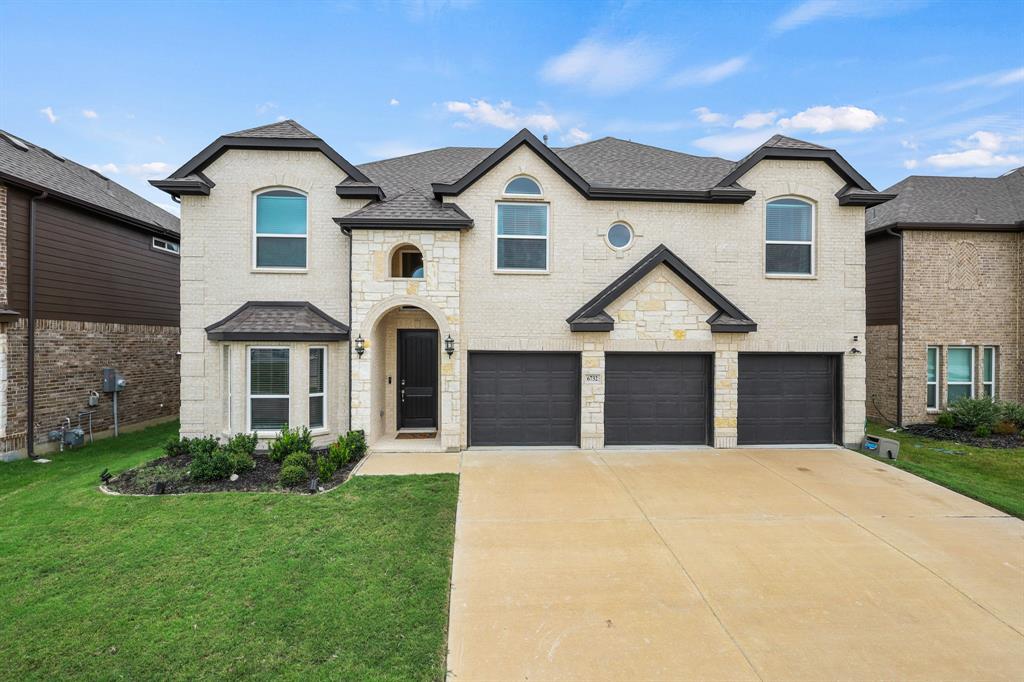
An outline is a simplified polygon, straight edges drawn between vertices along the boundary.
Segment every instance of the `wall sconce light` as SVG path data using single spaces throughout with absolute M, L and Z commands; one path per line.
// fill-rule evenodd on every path
M 361 358 L 365 351 L 365 343 L 363 338 L 359 335 L 355 340 L 355 349 L 358 356 Z
M 450 359 L 453 354 L 455 349 L 455 343 L 449 333 L 444 341 L 444 349 Z

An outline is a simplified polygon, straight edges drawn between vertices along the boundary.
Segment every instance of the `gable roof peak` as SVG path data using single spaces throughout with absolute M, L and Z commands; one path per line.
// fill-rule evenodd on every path
M 303 139 L 320 139 L 319 137 L 291 118 L 274 123 L 225 134 L 224 137 L 239 138 L 254 138 Z
M 775 134 L 764 143 L 760 147 L 767 147 L 791 149 L 833 150 L 832 148 L 791 137 L 779 134 Z

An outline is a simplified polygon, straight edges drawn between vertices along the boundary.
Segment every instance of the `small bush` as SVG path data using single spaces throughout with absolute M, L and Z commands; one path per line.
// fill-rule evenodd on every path
M 338 469 L 327 452 L 319 456 L 317 460 L 317 465 L 318 477 L 321 482 L 326 482 L 330 480 Z
M 240 474 L 244 472 L 254 470 L 256 466 L 253 456 L 249 452 L 227 449 L 228 456 L 231 463 L 231 473 Z
M 365 433 L 361 430 L 355 430 L 348 433 L 345 439 L 351 454 L 351 457 L 357 460 L 361 458 L 365 455 L 367 449 L 367 445 L 365 437 Z
M 147 488 L 160 481 L 171 483 L 180 481 L 185 478 L 186 470 L 183 468 L 171 466 L 164 464 L 158 464 L 144 467 L 137 472 L 134 479 L 136 484 Z
M 1024 404 L 1013 401 L 1003 401 L 999 403 L 1000 416 L 1003 420 L 1014 424 L 1018 430 L 1024 429 Z
M 285 457 L 282 464 L 282 468 L 286 467 L 295 466 L 300 467 L 307 472 L 312 472 L 313 468 L 313 460 L 311 454 L 308 452 L 294 452 Z
M 187 438 L 172 438 L 165 443 L 163 450 L 165 456 L 171 457 L 175 457 L 191 453 L 191 439 Z
M 1014 422 L 1006 420 L 999 421 L 993 428 L 992 432 L 997 435 L 1008 436 L 1016 435 L 1020 430 Z
M 210 481 L 228 478 L 233 472 L 234 464 L 231 452 L 223 448 L 219 447 L 209 451 L 202 447 L 198 452 L 193 452 L 190 470 L 190 474 L 193 479 L 201 481 Z
M 976 427 L 974 431 L 974 434 L 979 437 L 988 437 L 992 435 L 992 427 L 983 424 Z
M 286 428 L 281 432 L 280 436 L 271 443 L 268 454 L 269 458 L 276 462 L 283 462 L 288 455 L 297 452 L 309 452 L 312 447 L 312 434 L 306 426 L 290 429 Z
M 213 453 L 221 447 L 217 438 L 211 435 L 201 438 L 195 438 L 190 440 L 190 451 L 193 456 L 202 455 L 209 455 Z
M 237 433 L 230 439 L 226 445 L 227 450 L 244 453 L 253 456 L 258 443 L 258 436 L 254 433 L 249 434 L 243 433 Z
M 342 468 L 351 460 L 352 456 L 347 441 L 340 439 L 338 441 L 331 444 L 328 449 L 327 456 L 336 470 Z
M 945 428 L 955 428 L 955 420 L 953 415 L 948 412 L 943 412 L 937 416 L 936 421 L 937 426 Z
M 990 430 L 998 420 L 1000 410 L 997 404 L 990 399 L 986 398 L 962 398 L 954 402 L 949 406 L 948 411 L 953 417 L 955 425 L 959 428 L 970 430 L 975 430 L 982 425 Z
M 282 487 L 291 488 L 306 484 L 309 479 L 309 474 L 303 467 L 295 465 L 282 466 L 279 476 L 279 482 Z

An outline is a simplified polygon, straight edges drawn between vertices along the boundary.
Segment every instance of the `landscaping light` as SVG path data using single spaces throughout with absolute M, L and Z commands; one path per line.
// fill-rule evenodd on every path
M 449 358 L 453 355 L 455 348 L 455 343 L 449 333 L 444 341 L 444 349 L 447 354 Z
M 365 343 L 363 338 L 359 335 L 355 340 L 355 349 L 358 356 L 361 358 L 365 351 Z

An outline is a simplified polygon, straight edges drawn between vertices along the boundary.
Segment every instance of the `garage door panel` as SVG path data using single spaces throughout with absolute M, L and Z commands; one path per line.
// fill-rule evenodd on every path
M 579 440 L 579 400 L 580 384 L 578 355 L 566 353 L 497 353 L 471 352 L 469 359 L 470 388 L 469 399 L 469 439 L 471 445 L 577 445 Z
M 833 443 L 835 436 L 837 380 L 835 356 L 820 354 L 740 354 L 739 359 L 738 442 L 742 444 L 814 444 Z

